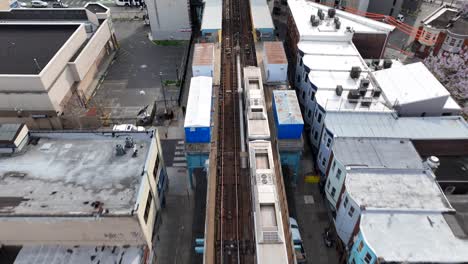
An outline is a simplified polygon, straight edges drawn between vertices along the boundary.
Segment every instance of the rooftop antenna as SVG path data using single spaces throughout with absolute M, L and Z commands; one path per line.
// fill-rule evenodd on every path
M 39 72 L 43 70 L 42 69 L 39 64 L 36 58 L 33 59 L 35 63 L 37 68 L 38 68 Z

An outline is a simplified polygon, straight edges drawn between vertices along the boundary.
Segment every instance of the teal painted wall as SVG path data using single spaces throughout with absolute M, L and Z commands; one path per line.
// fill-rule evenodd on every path
M 362 236 L 361 233 L 359 233 L 356 241 L 353 245 L 352 250 L 351 248 L 350 255 L 348 260 L 348 264 L 372 264 L 376 263 L 377 258 L 373 251 L 369 248 Z M 369 262 L 365 262 L 365 258 L 368 253 L 371 257 Z M 362 241 L 362 248 L 360 251 L 359 248 Z

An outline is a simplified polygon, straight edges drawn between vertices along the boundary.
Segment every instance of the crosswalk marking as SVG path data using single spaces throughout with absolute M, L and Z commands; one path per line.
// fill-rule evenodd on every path
M 186 148 L 183 146 L 176 146 L 176 150 L 183 150 Z
M 180 157 L 174 157 L 174 161 L 186 161 L 186 157 L 184 156 Z

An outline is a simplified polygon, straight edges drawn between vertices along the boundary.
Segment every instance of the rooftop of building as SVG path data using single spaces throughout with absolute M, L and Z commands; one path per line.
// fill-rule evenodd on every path
M 135 206 L 142 176 L 146 165 L 148 154 L 154 146 L 151 144 L 154 132 L 29 132 L 29 143 L 19 152 L 11 156 L 0 156 L 0 192 L 2 196 L 0 200 L 0 215 L 20 215 L 43 216 L 66 215 L 92 215 L 101 207 L 104 211 L 103 215 L 127 215 L 131 214 Z M 116 155 L 116 145 L 125 146 L 126 137 L 132 137 L 138 152 L 137 157 L 132 157 L 133 150 L 127 149 L 126 154 L 121 156 Z
M 333 19 L 328 18 L 328 11 L 329 7 L 308 1 L 304 0 L 288 0 L 288 4 L 293 18 L 299 32 L 300 38 L 302 40 L 329 40 L 333 41 L 346 40 L 351 40 L 352 34 L 347 28 L 352 28 L 352 31 L 359 33 L 390 33 L 395 28 L 393 26 L 370 19 L 357 15 L 345 12 L 340 10 L 336 10 L 336 15 L 339 19 L 341 24 L 340 29 L 336 29 Z M 318 15 L 317 14 L 319 9 L 323 10 L 325 15 L 319 26 L 313 27 L 310 21 L 312 14 L 318 19 Z
M 47 21 L 65 21 L 88 20 L 85 8 L 75 8 L 57 9 L 49 8 L 45 9 L 29 8 L 18 8 L 5 11 L 0 11 L 0 21 L 5 22 L 16 22 Z
M 452 32 L 456 34 L 463 35 L 468 35 L 468 19 L 464 18 L 460 14 L 459 10 L 448 5 L 443 5 L 437 9 L 432 13 L 422 20 L 423 24 L 429 27 L 440 29 L 447 29 Z
M 391 138 L 401 138 L 426 140 L 447 139 L 468 139 L 468 124 L 462 117 L 458 116 L 422 117 L 399 117 L 394 113 L 358 112 L 328 112 L 325 117 L 325 122 L 327 129 L 337 137 L 368 137 Z
M 340 96 L 337 94 L 335 89 L 320 89 L 315 93 L 316 102 L 323 108 L 327 111 L 351 111 L 374 112 L 393 112 L 393 110 L 388 107 L 385 100 L 382 96 L 377 97 L 373 97 L 373 90 L 368 90 L 365 95 L 356 99 L 347 99 L 351 89 L 343 90 Z
M 208 30 L 221 29 L 222 27 L 222 1 L 220 0 L 205 0 L 202 22 L 201 26 L 201 30 Z
M 200 76 L 191 78 L 190 87 L 184 123 L 184 127 L 209 127 L 211 124 L 211 114 L 212 92 L 212 77 Z
M 253 24 L 252 26 L 256 29 L 274 29 L 275 27 L 272 18 L 271 13 L 266 0 L 250 0 L 252 23 Z
M 304 65 L 308 67 L 312 71 L 330 71 L 341 72 L 345 71 L 350 72 L 352 67 L 360 67 L 362 71 L 367 71 L 369 70 L 359 54 L 353 55 L 348 56 L 340 54 L 306 54 L 303 58 Z
M 360 55 L 354 44 L 350 41 L 312 41 L 304 40 L 306 41 L 301 41 L 297 44 L 298 48 L 301 52 L 305 54 L 326 55 L 332 55 L 355 56 L 360 56 Z
M 435 98 L 445 97 L 447 98 L 451 95 L 447 90 L 427 68 L 421 61 L 416 63 L 408 64 L 401 67 L 394 67 L 374 72 L 374 75 L 381 88 L 390 102 L 395 103 L 403 104 L 428 100 Z
M 263 43 L 264 47 L 263 49 L 264 53 L 265 58 L 266 57 L 268 64 L 286 64 L 288 63 L 283 44 L 281 41 L 267 41 Z
M 85 9 L 86 9 L 96 14 L 97 13 L 104 13 L 108 11 L 108 8 L 105 6 L 99 3 L 96 3 L 90 2 L 85 5 Z
M 280 124 L 304 124 L 298 100 L 296 94 L 295 90 L 273 90 L 273 98 L 277 117 Z
M 345 184 L 347 193 L 357 203 L 360 208 L 365 208 L 365 210 L 388 210 L 393 212 L 398 211 L 413 211 L 448 212 L 453 211 L 453 209 L 435 180 L 435 177 L 430 170 L 414 169 L 366 169 L 353 169 L 348 171 L 346 175 Z
M 0 60 L 0 74 L 38 74 L 49 62 L 57 52 L 79 27 L 79 24 L 51 24 L 47 25 L 19 24 L 2 24 L 0 27 L 0 50 L 4 51 Z
M 422 160 L 410 140 L 406 139 L 372 138 L 336 138 L 333 143 L 333 149 L 334 157 L 340 161 L 345 166 L 350 167 L 373 168 L 387 168 L 410 169 L 423 169 Z
M 56 245 L 42 245 L 38 246 L 23 246 L 19 252 L 13 264 L 28 264 L 32 263 L 39 264 L 59 264 L 63 263 L 74 264 L 97 263 L 109 263 L 130 264 L 141 263 L 143 258 L 144 252 L 143 248 L 134 246 L 128 247 L 122 247 L 118 246 L 114 247 L 106 246 L 69 246 L 71 247 Z
M 456 214 L 445 215 L 446 220 L 450 223 L 452 223 L 451 228 L 455 235 L 467 239 L 468 237 L 468 194 L 462 194 L 464 195 L 457 194 L 459 195 L 447 195 L 447 198 L 453 207 L 456 211 Z M 451 221 L 456 220 L 453 222 Z
M 212 43 L 197 43 L 194 45 L 193 58 L 192 65 L 214 65 L 214 44 Z
M 366 242 L 376 254 L 382 262 L 393 263 L 464 263 L 468 262 L 468 240 L 456 237 L 442 214 L 438 213 L 431 214 L 421 213 L 402 213 L 380 212 L 363 212 L 361 216 L 360 225 L 360 231 Z

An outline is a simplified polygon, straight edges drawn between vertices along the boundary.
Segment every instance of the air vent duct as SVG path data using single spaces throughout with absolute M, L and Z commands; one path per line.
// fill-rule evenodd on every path
M 350 76 L 351 78 L 356 79 L 360 77 L 361 72 L 361 68 L 358 66 L 353 66 L 351 69 Z
M 336 13 L 336 10 L 334 8 L 330 8 L 329 10 L 328 8 L 328 17 L 330 18 L 334 18 Z
M 336 95 L 341 96 L 343 91 L 343 89 L 342 85 L 337 85 L 335 91 L 336 91 Z

